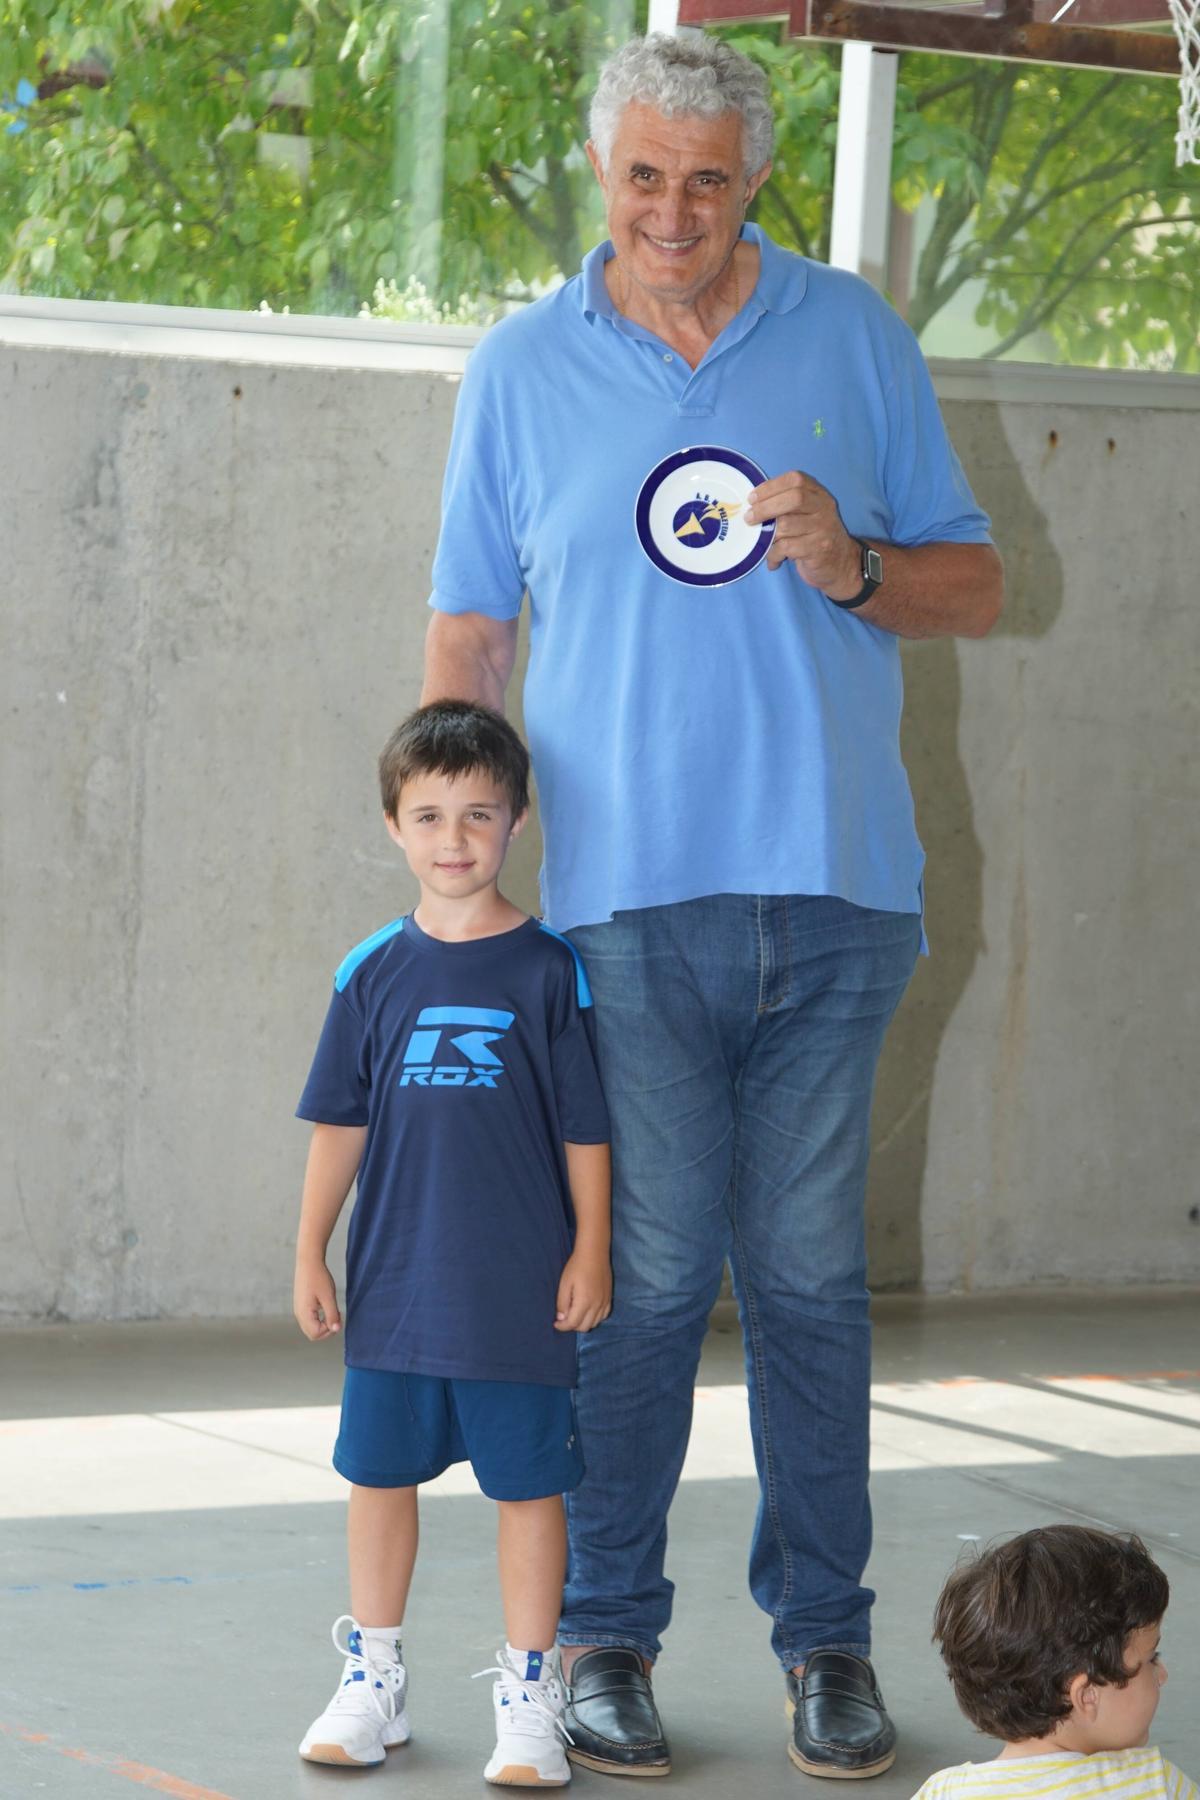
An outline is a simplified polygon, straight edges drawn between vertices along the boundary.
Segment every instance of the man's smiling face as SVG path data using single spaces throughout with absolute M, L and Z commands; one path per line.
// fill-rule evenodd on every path
M 749 179 L 743 168 L 743 119 L 735 110 L 710 119 L 689 115 L 667 118 L 646 104 L 631 102 L 622 113 L 606 171 L 590 143 L 587 150 L 605 195 L 608 227 L 623 279 L 659 302 L 688 305 L 704 294 L 717 280 L 732 254 L 747 204 L 771 170 L 769 164 Z

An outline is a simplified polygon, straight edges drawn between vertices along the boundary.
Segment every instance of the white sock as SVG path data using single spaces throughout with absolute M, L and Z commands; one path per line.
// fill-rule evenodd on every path
M 535 1684 L 546 1679 L 551 1672 L 551 1651 L 517 1649 L 506 1643 L 505 1650 L 506 1658 L 520 1679 L 529 1684 Z
M 393 1662 L 401 1660 L 401 1627 L 398 1625 L 385 1627 L 362 1627 L 363 1644 L 369 1659 L 374 1662 Z

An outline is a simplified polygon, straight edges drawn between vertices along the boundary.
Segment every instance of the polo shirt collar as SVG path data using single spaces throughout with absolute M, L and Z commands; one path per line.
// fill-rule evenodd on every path
M 782 249 L 757 224 L 745 223 L 739 236 L 759 246 L 760 270 L 753 297 L 759 302 L 761 310 L 782 314 L 794 309 L 805 296 L 809 269 L 804 258 Z M 615 254 L 611 240 L 605 240 L 586 254 L 581 265 L 580 305 L 584 314 L 614 320 L 619 316 L 605 286 L 604 265 Z

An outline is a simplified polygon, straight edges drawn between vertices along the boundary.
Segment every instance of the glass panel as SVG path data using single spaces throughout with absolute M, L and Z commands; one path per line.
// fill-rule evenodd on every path
M 602 213 L 582 148 L 592 76 L 603 56 L 637 27 L 636 0 L 243 0 L 90 0 L 86 9 L 43 0 L 0 0 L 0 288 L 8 292 L 222 307 L 475 321 L 532 297 L 577 267 L 581 254 L 602 232 Z
M 1174 167 L 1178 86 L 1173 80 L 1048 66 L 910 53 L 901 58 L 894 138 L 889 298 L 908 319 L 927 354 L 1195 372 L 1200 370 L 1200 167 Z M 756 201 L 755 216 L 780 242 L 822 260 L 827 258 L 840 51 L 808 42 L 785 42 L 765 27 L 721 32 L 769 69 L 778 126 L 776 168 Z
M 712 34 L 723 38 L 764 67 L 770 77 L 772 106 L 776 122 L 776 151 L 771 175 L 754 199 L 749 216 L 780 243 L 823 262 L 828 259 L 831 223 L 834 152 L 836 140 L 840 49 L 807 41 L 781 41 L 778 27 L 719 29 Z
M 912 54 L 902 60 L 893 178 L 896 199 L 889 276 L 893 299 L 916 331 L 927 354 L 1179 371 L 1200 371 L 1200 169 L 1174 167 L 1178 86 L 1170 79 Z

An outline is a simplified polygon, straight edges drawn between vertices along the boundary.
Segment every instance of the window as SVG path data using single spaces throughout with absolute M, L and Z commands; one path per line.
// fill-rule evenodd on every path
M 591 79 L 604 54 L 637 27 L 633 0 L 162 0 L 91 0 L 87 8 L 56 8 L 53 0 L 0 0 L 0 288 L 25 294 L 237 308 L 475 321 L 533 296 L 573 269 L 600 232 L 602 214 L 582 149 Z
M 1200 373 L 1200 168 L 1173 163 L 1178 89 L 1172 80 L 1063 67 L 908 53 L 900 63 L 892 167 L 893 205 L 888 296 L 909 320 L 927 354 Z M 828 250 L 840 52 L 830 46 L 780 40 L 763 28 L 722 33 L 769 68 L 779 132 L 775 171 L 755 202 L 756 218 L 782 242 L 823 260 Z

